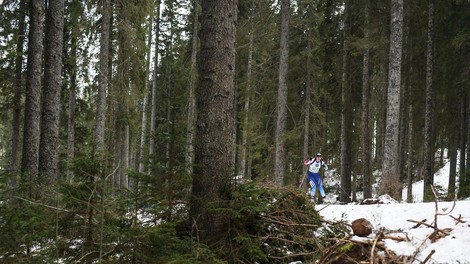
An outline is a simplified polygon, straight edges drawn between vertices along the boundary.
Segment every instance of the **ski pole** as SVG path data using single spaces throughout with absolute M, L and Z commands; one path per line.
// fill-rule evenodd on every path
M 302 179 L 299 185 L 299 188 L 301 188 L 305 179 L 308 172 L 308 168 Z

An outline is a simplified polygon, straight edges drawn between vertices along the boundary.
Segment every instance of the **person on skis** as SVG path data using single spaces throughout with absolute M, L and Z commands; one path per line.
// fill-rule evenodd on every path
M 308 166 L 308 175 L 307 180 L 311 187 L 310 193 L 310 197 L 314 199 L 316 192 L 317 187 L 319 191 L 322 198 L 326 197 L 322 182 L 322 177 L 321 179 L 320 170 L 322 166 L 326 172 L 328 169 L 328 165 L 324 162 L 322 158 L 321 153 L 317 153 L 315 157 L 310 159 L 307 159 L 304 161 L 304 165 Z

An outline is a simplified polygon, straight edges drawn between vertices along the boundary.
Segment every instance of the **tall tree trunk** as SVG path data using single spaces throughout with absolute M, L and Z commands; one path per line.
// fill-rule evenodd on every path
M 128 189 L 129 187 L 128 174 L 129 165 L 130 141 L 130 137 L 129 124 L 125 124 L 124 127 L 123 136 L 123 140 L 121 152 L 121 166 L 120 183 L 119 188 L 124 189 Z
M 41 123 L 40 145 L 39 152 L 39 181 L 54 182 L 58 180 L 58 162 L 59 130 L 60 98 L 61 95 L 62 83 L 63 32 L 64 26 L 64 0 L 49 0 L 46 15 L 45 52 L 45 74 Z
M 143 100 L 142 107 L 142 111 L 141 132 L 140 140 L 139 153 L 139 162 L 138 171 L 139 173 L 143 173 L 145 168 L 144 167 L 144 157 L 145 157 L 144 153 L 146 140 L 147 120 L 147 115 L 146 111 L 148 100 L 148 94 L 145 94 Z
M 341 186 L 340 201 L 345 203 L 351 201 L 351 172 L 352 168 L 351 163 L 351 135 L 353 114 L 351 102 L 351 80 L 350 76 L 351 72 L 350 65 L 350 53 L 347 39 L 350 34 L 350 16 L 351 4 L 349 1 L 345 3 L 344 20 L 343 54 L 342 77 L 342 98 L 341 121 Z
M 70 32 L 71 36 L 70 45 L 71 46 L 70 53 L 70 59 L 67 64 L 68 72 L 70 78 L 69 91 L 68 114 L 67 146 L 67 180 L 70 181 L 73 179 L 74 173 L 72 169 L 73 161 L 75 154 L 75 117 L 77 80 L 77 52 L 79 32 L 79 15 L 78 11 L 73 10 L 70 14 L 71 18 L 71 25 Z M 80 6 L 79 0 L 72 0 L 74 1 L 70 4 L 76 7 Z
M 408 115 L 407 144 L 406 148 L 407 162 L 406 160 L 407 170 L 406 172 L 407 176 L 407 183 L 408 187 L 407 190 L 406 199 L 409 203 L 413 202 L 412 188 L 413 182 L 413 155 L 414 157 L 413 148 L 413 106 L 410 102 L 407 108 L 403 113 Z M 412 84 L 411 79 L 409 79 L 406 85 L 405 91 L 403 93 L 404 97 L 411 98 Z M 414 71 L 413 66 L 413 55 L 411 51 L 408 57 L 408 63 L 409 67 L 408 72 L 408 76 L 412 76 Z M 413 43 L 412 38 L 409 31 L 408 36 L 409 41 L 408 44 L 408 50 L 412 51 Z
M 466 99 L 467 101 L 466 106 L 467 104 L 466 111 L 467 124 L 466 133 L 466 167 L 468 171 L 470 168 L 470 94 L 467 94 Z M 470 179 L 466 179 L 469 180 L 470 180 Z
M 144 165 L 144 157 L 145 157 L 144 153 L 146 141 L 147 125 L 147 117 L 148 91 L 145 89 L 150 88 L 149 82 L 146 81 L 145 85 L 143 102 L 142 105 L 142 110 L 141 133 L 140 139 L 139 156 L 139 163 L 138 172 L 143 173 L 145 168 Z M 151 15 L 148 25 L 148 34 L 147 49 L 148 47 L 147 53 L 146 60 L 148 64 L 147 67 L 148 73 L 150 73 L 150 58 L 152 47 L 151 48 L 152 36 L 152 30 L 153 18 Z
M 424 184 L 423 201 L 433 201 L 433 194 L 431 188 L 434 182 L 433 167 L 433 159 L 434 155 L 433 150 L 433 109 L 434 101 L 432 81 L 433 73 L 433 54 L 434 22 L 434 0 L 428 0 L 428 29 L 427 50 L 426 57 L 427 55 L 426 70 L 426 104 L 425 117 L 424 140 Z
M 250 26 L 249 38 L 248 55 L 247 65 L 246 82 L 246 87 L 244 104 L 243 115 L 243 121 L 242 138 L 240 154 L 239 161 L 239 175 L 246 176 L 247 170 L 247 155 L 250 141 L 248 135 L 250 132 L 250 115 L 251 113 L 250 108 L 252 93 L 252 73 L 253 55 L 254 27 L 254 19 L 255 5 L 252 5 L 250 12 L 250 16 L 249 20 Z
M 466 135 L 466 129 L 468 125 L 467 120 L 466 114 L 467 104 L 467 97 L 466 92 L 462 90 L 460 98 L 460 127 L 459 131 L 460 137 L 460 145 L 459 150 L 460 148 L 459 170 L 460 174 L 464 174 L 466 170 L 465 162 L 466 158 L 466 144 L 467 140 Z
M 157 12 L 155 16 L 155 52 L 153 73 L 152 82 L 152 89 L 151 112 L 150 126 L 149 147 L 149 162 L 148 173 L 152 174 L 153 163 L 155 152 L 155 140 L 157 111 L 157 89 L 158 65 L 159 45 L 160 23 L 160 0 L 157 0 L 156 6 L 157 8 Z
M 399 173 L 398 154 L 399 132 L 400 97 L 401 69 L 402 53 L 403 31 L 403 0 L 391 0 L 391 25 L 390 42 L 388 86 L 387 102 L 387 114 L 385 135 L 384 148 L 384 155 L 382 165 L 382 177 L 381 186 L 382 192 L 390 194 L 394 199 L 401 200 L 400 192 L 401 186 Z
M 408 185 L 407 194 L 407 202 L 409 203 L 413 202 L 412 188 L 413 186 L 413 146 L 412 148 L 413 140 L 413 107 L 414 106 L 410 105 L 408 111 L 408 148 L 407 163 L 408 167 L 407 172 Z M 409 91 L 407 96 L 410 94 Z M 410 90 L 409 88 L 408 91 Z
M 199 72 L 200 79 L 197 91 L 197 107 L 198 111 L 196 129 L 195 164 L 189 215 L 194 234 L 204 242 L 211 245 L 226 239 L 229 226 L 229 220 L 224 212 L 213 209 L 225 208 L 230 201 L 231 192 L 232 162 L 232 152 L 235 141 L 233 137 L 235 128 L 234 113 L 234 106 L 235 54 L 235 43 L 237 12 L 237 0 L 225 1 L 202 1 L 202 9 L 200 39 L 201 48 L 200 53 L 201 58 Z
M 128 188 L 127 181 L 127 172 L 129 164 L 129 114 L 129 94 L 131 91 L 130 71 L 131 63 L 131 38 L 125 28 L 131 23 L 130 13 L 128 7 L 129 2 L 120 2 L 118 8 L 118 13 L 120 24 L 118 32 L 118 44 L 119 48 L 117 61 L 118 60 L 117 72 L 115 81 L 117 106 L 115 123 L 116 137 L 116 145 L 115 154 L 119 161 L 119 168 L 115 176 L 114 181 L 118 189 Z
M 370 69 L 369 65 L 370 53 L 369 54 L 370 49 L 368 43 L 363 52 L 363 57 L 362 100 L 362 124 L 361 122 L 362 130 L 362 146 L 363 176 L 363 188 L 364 198 L 371 198 L 372 196 L 371 176 L 370 169 L 371 156 L 370 151 L 370 144 L 371 146 L 369 127 L 369 117 L 370 109 L 369 111 L 370 89 Z M 365 25 L 364 38 L 367 43 L 369 42 L 369 24 L 370 4 L 369 0 L 366 0 L 365 13 Z
M 68 115 L 68 119 L 67 150 L 67 178 L 70 182 L 73 179 L 74 173 L 72 169 L 75 151 L 75 111 L 76 105 L 75 107 L 76 93 L 76 74 L 74 69 L 74 73 L 72 73 L 70 86 L 69 89 Z
M 198 20 L 199 16 L 199 0 L 193 0 L 193 20 L 192 43 L 190 68 L 188 90 L 187 120 L 186 145 L 185 165 L 186 169 L 186 173 L 191 176 L 193 172 L 194 152 L 194 138 L 195 130 L 196 112 L 195 103 L 196 105 L 195 91 L 197 76 L 196 70 L 197 64 L 198 38 L 198 34 L 199 24 Z
M 13 101 L 12 129 L 10 158 L 9 163 L 9 173 L 16 175 L 18 171 L 18 165 L 20 134 L 21 107 L 22 85 L 22 79 L 24 41 L 26 8 L 26 0 L 20 0 L 20 6 L 18 12 L 18 30 L 17 34 L 18 36 L 16 45 L 15 72 L 15 89 Z M 12 186 L 16 186 L 16 179 L 12 181 Z
M 304 113 L 304 122 L 303 137 L 303 141 L 302 158 L 306 160 L 309 156 L 309 146 L 310 124 L 310 107 L 312 102 L 311 99 L 312 82 L 311 78 L 311 74 L 312 56 L 311 57 L 312 49 L 312 30 L 308 28 L 307 33 L 307 46 L 306 71 L 306 79 L 305 96 L 305 100 L 303 109 Z
M 106 96 L 108 84 L 109 64 L 110 23 L 111 17 L 111 7 L 110 0 L 102 0 L 101 34 L 100 39 L 100 52 L 99 59 L 100 57 L 98 77 L 98 92 L 96 116 L 95 130 L 94 138 L 97 152 L 103 152 L 105 148 L 105 136 L 106 114 Z
M 470 171 L 470 95 L 467 95 L 466 98 L 467 101 L 466 106 L 466 123 L 467 121 L 466 135 L 462 135 L 467 137 L 466 138 L 466 171 L 460 173 L 460 181 L 459 183 L 461 188 L 470 186 L 470 180 L 469 175 L 470 177 L 469 169 Z
M 40 124 L 41 79 L 42 71 L 43 41 L 43 31 L 44 5 L 42 1 L 30 0 L 30 11 L 28 45 L 28 54 L 26 84 L 25 109 L 23 145 L 21 170 L 22 174 L 21 184 L 27 184 L 37 177 L 38 171 L 39 140 Z
M 284 182 L 286 161 L 286 144 L 285 140 L 286 122 L 287 100 L 288 88 L 287 84 L 288 62 L 288 42 L 289 28 L 290 6 L 290 0 L 281 0 L 281 19 L 280 42 L 280 57 L 279 62 L 278 85 L 277 105 L 276 108 L 277 114 L 275 138 L 275 152 L 274 175 L 274 179 L 276 186 L 283 186 Z
M 454 120 L 454 124 L 450 125 L 453 127 L 451 134 L 450 132 L 449 147 L 449 154 L 448 152 L 450 163 L 448 183 L 448 189 L 447 198 L 449 199 L 453 199 L 455 195 L 456 187 L 456 179 L 457 155 L 458 135 L 458 131 L 457 127 L 458 125 Z

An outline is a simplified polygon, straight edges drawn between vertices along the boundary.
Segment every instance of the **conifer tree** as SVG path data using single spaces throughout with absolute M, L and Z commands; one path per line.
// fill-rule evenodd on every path
M 382 192 L 387 193 L 395 199 L 400 200 L 401 193 L 399 192 L 401 184 L 399 180 L 398 153 L 399 128 L 400 98 L 401 74 L 402 49 L 403 37 L 403 0 L 391 0 L 391 15 L 390 26 L 391 28 L 390 37 L 389 70 L 388 79 L 387 106 L 387 114 L 385 135 L 384 148 L 384 154 L 382 166 L 382 177 L 381 184 Z
M 224 1 L 212 0 L 202 2 L 201 29 L 200 34 L 201 58 L 206 58 L 200 62 L 199 74 L 200 78 L 198 87 L 197 102 L 198 113 L 196 127 L 195 163 L 192 187 L 192 197 L 190 203 L 190 220 L 194 236 L 209 244 L 214 245 L 225 240 L 229 229 L 227 215 L 221 210 L 213 210 L 227 207 L 231 195 L 232 155 L 234 143 L 233 132 L 235 128 L 234 111 L 235 47 L 235 25 L 237 18 L 237 1 Z

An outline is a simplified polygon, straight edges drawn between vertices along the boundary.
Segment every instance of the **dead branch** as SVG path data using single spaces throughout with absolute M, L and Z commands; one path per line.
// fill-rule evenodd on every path
M 40 206 L 44 207 L 58 211 L 70 213 L 75 213 L 73 212 L 63 208 L 56 207 L 41 203 L 30 200 L 17 196 L 11 196 L 14 198 L 27 202 L 31 204 Z M 77 217 L 84 219 L 85 218 L 77 214 Z
M 453 218 L 456 223 L 456 224 L 461 223 L 466 223 L 466 221 L 463 221 L 462 218 L 461 214 L 459 214 L 458 218 L 455 217 L 451 215 L 448 215 L 452 218 Z
M 409 259 L 411 264 L 414 261 L 421 250 L 422 247 L 425 243 L 431 236 L 434 233 L 432 233 L 428 235 L 418 246 L 410 257 Z
M 298 223 L 291 221 L 281 221 L 286 219 L 277 217 L 272 216 L 268 217 L 267 216 L 263 216 L 263 218 L 273 223 L 279 224 L 280 225 L 292 227 L 292 226 L 297 227 L 308 227 L 317 228 L 318 226 L 319 225 L 310 224 L 306 224 Z
M 418 224 L 424 225 L 435 230 L 435 233 L 439 233 L 439 232 L 445 235 L 449 235 L 448 231 L 449 229 L 450 228 L 441 229 L 437 228 L 437 226 L 436 225 L 432 225 L 422 222 L 414 220 L 407 220 L 407 221 L 415 223 L 420 223 Z M 451 228 L 450 230 L 452 230 Z
M 390 239 L 401 242 L 405 241 L 409 241 L 409 238 L 407 237 L 403 237 L 395 236 L 388 234 L 383 234 L 383 238 L 386 239 Z
M 427 220 L 428 219 L 424 219 L 420 221 L 419 220 L 418 224 L 417 224 L 414 226 L 410 228 L 415 229 L 422 225 L 422 223 L 426 222 Z
M 435 252 L 435 250 L 433 249 L 424 260 L 424 261 L 420 263 L 425 264 L 431 257 Z
M 374 241 L 371 249 L 370 258 L 370 264 L 374 264 L 374 257 L 375 249 L 379 239 L 382 237 L 383 233 L 381 230 L 377 235 Z

